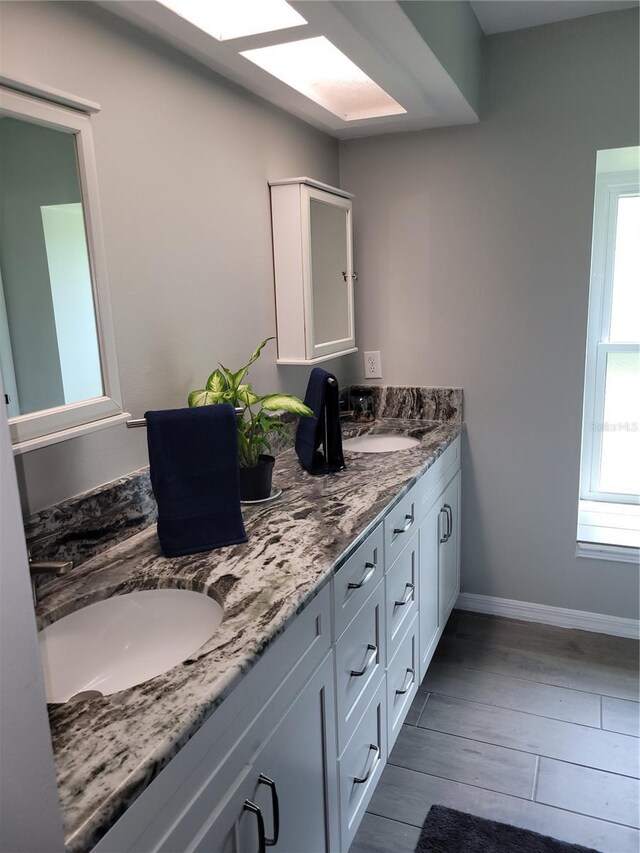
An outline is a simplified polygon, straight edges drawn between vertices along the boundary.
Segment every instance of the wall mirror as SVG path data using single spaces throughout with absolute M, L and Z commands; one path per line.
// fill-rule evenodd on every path
M 15 452 L 23 452 L 108 426 L 128 416 L 122 410 L 103 247 L 96 171 L 89 115 L 44 100 L 0 87 L 0 362 L 5 390 L 5 402 Z

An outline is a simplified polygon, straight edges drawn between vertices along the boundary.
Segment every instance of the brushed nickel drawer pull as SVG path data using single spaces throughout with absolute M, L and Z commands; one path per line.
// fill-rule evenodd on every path
M 409 676 L 408 681 L 405 681 L 405 684 L 402 689 L 396 689 L 396 695 L 403 695 L 407 693 L 413 684 L 415 679 L 415 672 L 413 668 L 407 668 L 406 672 Z
M 252 813 L 255 814 L 258 827 L 258 853 L 266 853 L 264 821 L 261 810 L 255 803 L 247 799 L 244 803 L 243 809 Z
M 375 573 L 377 568 L 376 564 L 369 562 L 365 562 L 365 572 L 360 581 L 356 583 L 350 582 L 348 584 L 348 588 L 353 590 L 362 588 L 366 584 L 369 582 Z
M 380 754 L 380 750 L 378 746 L 374 744 L 370 744 L 369 748 L 370 752 L 374 752 L 374 758 L 364 776 L 360 777 L 354 777 L 354 784 L 361 784 L 367 782 L 370 777 L 373 770 L 378 760 Z
M 350 675 L 354 677 L 359 677 L 365 674 L 371 667 L 375 663 L 378 653 L 378 649 L 376 645 L 372 644 L 368 644 L 367 648 L 370 652 L 364 666 L 361 670 L 351 670 Z
M 415 587 L 413 583 L 407 582 L 406 585 L 406 591 L 404 596 L 402 600 L 396 600 L 393 604 L 398 607 L 404 606 L 410 602 L 414 596 Z
M 394 528 L 393 531 L 394 537 L 400 534 L 405 533 L 409 530 L 412 525 L 414 521 L 414 515 L 405 514 L 405 522 L 402 528 Z
M 261 773 L 258 778 L 258 782 L 267 786 L 271 790 L 272 804 L 273 828 L 273 838 L 265 838 L 265 846 L 273 846 L 277 845 L 279 837 L 279 801 L 275 782 L 269 777 Z
M 447 526 L 446 541 L 450 540 L 453 530 L 453 515 L 451 506 L 447 502 L 444 505 L 444 510 L 447 515 Z
M 446 531 L 439 538 L 439 543 L 441 544 L 446 543 L 448 539 L 449 517 L 446 509 L 442 508 L 439 510 L 438 519 L 443 513 L 446 520 Z

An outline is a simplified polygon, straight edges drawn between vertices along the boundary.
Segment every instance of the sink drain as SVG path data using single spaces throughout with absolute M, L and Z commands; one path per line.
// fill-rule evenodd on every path
M 77 702 L 99 698 L 103 698 L 103 693 L 97 690 L 88 690 L 86 691 L 81 691 L 77 693 L 70 697 L 67 701 L 68 703 Z

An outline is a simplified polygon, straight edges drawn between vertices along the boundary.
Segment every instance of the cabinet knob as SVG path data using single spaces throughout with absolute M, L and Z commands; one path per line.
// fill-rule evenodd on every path
M 358 279 L 358 275 L 356 271 L 355 270 L 351 273 L 351 278 L 355 283 Z M 347 282 L 348 281 L 349 275 L 346 271 L 342 271 L 343 282 Z

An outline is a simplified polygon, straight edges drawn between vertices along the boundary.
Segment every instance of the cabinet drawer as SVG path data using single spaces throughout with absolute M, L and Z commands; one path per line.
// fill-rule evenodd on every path
M 386 590 L 386 622 L 387 662 L 391 661 L 395 654 L 399 643 L 412 619 L 417 614 L 419 597 L 419 543 L 417 529 L 385 577 Z
M 334 635 L 337 640 L 377 586 L 383 575 L 384 567 L 384 555 L 383 526 L 381 522 L 338 571 L 334 578 Z
M 386 732 L 386 682 L 383 676 L 377 680 L 376 690 L 339 762 L 339 771 L 341 830 L 342 851 L 348 850 L 384 767 L 387 753 Z
M 461 440 L 459 435 L 425 473 L 418 482 L 419 499 L 417 509 L 419 522 L 423 519 L 433 503 L 441 494 L 445 485 L 454 475 L 460 464 Z
M 418 618 L 416 614 L 408 630 L 401 641 L 396 654 L 387 670 L 387 707 L 388 729 L 388 749 L 390 753 L 400 730 L 403 722 L 410 707 L 419 685 L 419 675 Z
M 336 700 L 338 716 L 338 736 L 339 754 L 343 750 L 353 733 L 358 720 L 369 701 L 381 672 L 384 672 L 386 657 L 384 619 L 384 583 L 382 580 L 374 592 L 339 640 L 336 646 Z
M 413 486 L 407 494 L 384 518 L 385 564 L 388 569 L 397 556 L 403 549 L 416 527 L 416 515 L 418 496 L 417 486 Z

